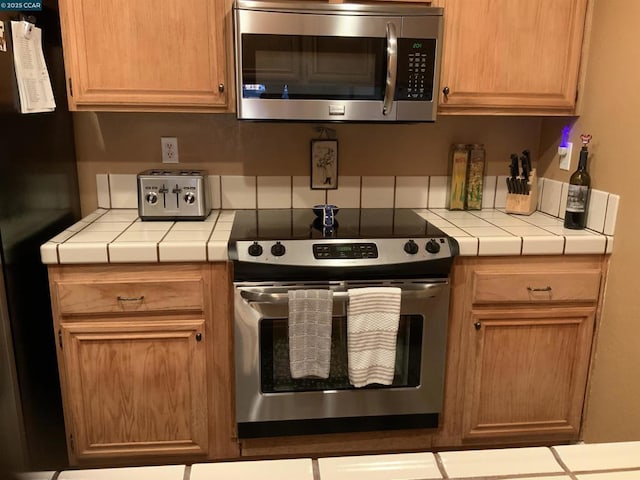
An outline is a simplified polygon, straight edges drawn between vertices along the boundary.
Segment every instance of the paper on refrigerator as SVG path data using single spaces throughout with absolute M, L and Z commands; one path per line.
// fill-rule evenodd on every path
M 55 110 L 55 102 L 52 88 L 42 48 L 42 30 L 29 22 L 21 21 L 12 21 L 11 25 L 15 71 L 19 94 L 21 109 L 21 113 L 32 113 L 47 112 Z

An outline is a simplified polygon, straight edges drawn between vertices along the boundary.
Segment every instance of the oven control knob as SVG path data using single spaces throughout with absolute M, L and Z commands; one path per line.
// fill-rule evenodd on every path
M 259 256 L 263 253 L 263 249 L 261 245 L 260 245 L 256 242 L 255 242 L 248 247 L 248 252 L 250 256 L 254 256 L 255 257 Z
M 283 246 L 280 242 L 276 242 L 271 248 L 271 252 L 273 255 L 278 257 L 284 255 L 286 250 L 284 244 Z
M 426 248 L 427 252 L 434 254 L 438 253 L 440 250 L 440 246 L 435 239 L 430 239 L 426 244 Z
M 407 253 L 412 255 L 418 253 L 419 249 L 418 245 L 413 241 L 415 240 L 408 240 L 404 245 L 404 251 Z
M 190 192 L 187 192 L 184 196 L 184 202 L 190 205 L 194 204 L 196 199 L 194 193 Z
M 151 205 L 155 205 L 156 204 L 158 200 L 158 196 L 157 193 L 153 192 L 150 192 L 145 195 L 145 199 L 147 203 Z

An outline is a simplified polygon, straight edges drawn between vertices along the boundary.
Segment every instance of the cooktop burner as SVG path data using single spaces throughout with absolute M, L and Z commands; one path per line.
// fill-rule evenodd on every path
M 341 209 L 336 213 L 333 227 L 323 227 L 322 220 L 310 209 L 280 210 L 241 210 L 236 212 L 231 238 L 233 240 L 281 240 L 315 239 L 330 238 L 352 240 L 357 239 L 446 237 L 446 234 L 434 226 L 410 209 Z
M 457 242 L 410 209 L 341 209 L 335 214 L 333 226 L 323 226 L 323 221 L 310 209 L 273 210 L 241 210 L 236 212 L 229 243 L 229 256 L 234 262 L 234 279 L 260 281 L 269 279 L 332 278 L 413 278 L 426 275 L 447 276 L 458 249 Z

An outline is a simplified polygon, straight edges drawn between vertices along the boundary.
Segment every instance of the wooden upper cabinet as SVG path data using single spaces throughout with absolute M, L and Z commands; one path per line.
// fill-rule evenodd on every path
M 526 114 L 569 115 L 575 113 L 575 109 L 587 5 L 587 0 L 439 0 L 444 9 L 445 22 L 439 105 L 440 113 L 487 114 Z
M 229 100 L 227 75 L 225 33 L 229 2 L 221 0 L 135 0 L 60 0 L 60 6 L 69 104 L 71 110 L 200 111 L 225 110 Z

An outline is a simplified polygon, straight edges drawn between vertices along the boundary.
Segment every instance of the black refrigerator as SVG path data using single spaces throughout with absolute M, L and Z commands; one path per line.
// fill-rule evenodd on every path
M 13 64 L 10 21 L 22 18 L 20 12 L 0 12 L 5 29 L 6 52 L 0 51 L 0 265 L 2 275 L 0 279 L 0 462 L 0 472 L 33 470 L 58 470 L 68 465 L 60 391 L 46 266 L 41 263 L 39 247 L 80 218 L 80 210 L 72 118 L 67 106 L 62 48 L 57 2 L 45 2 L 41 12 L 23 12 L 42 32 L 44 56 L 51 79 L 56 105 L 55 112 L 21 114 Z

